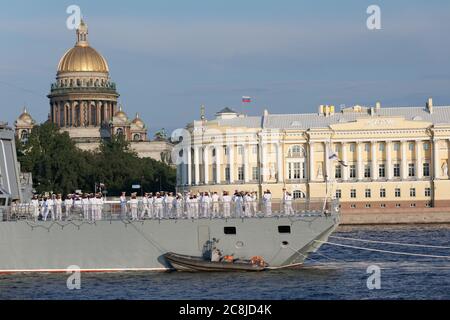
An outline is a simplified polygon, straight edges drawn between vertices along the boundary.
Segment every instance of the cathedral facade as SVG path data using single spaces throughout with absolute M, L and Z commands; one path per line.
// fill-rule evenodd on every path
M 110 79 L 108 63 L 105 58 L 88 43 L 88 26 L 82 20 L 76 32 L 77 38 L 75 46 L 66 52 L 59 62 L 56 75 L 56 82 L 52 84 L 49 95 L 50 109 L 48 120 L 58 126 L 61 131 L 67 132 L 81 150 L 95 151 L 103 139 L 108 139 L 115 135 L 123 135 L 125 139 L 130 142 L 132 148 L 141 157 L 149 157 L 159 161 L 170 162 L 170 156 L 173 145 L 166 139 L 161 136 L 154 140 L 149 140 L 145 123 L 137 113 L 135 119 L 130 119 L 118 102 L 119 94 L 116 88 L 116 84 Z M 16 134 L 17 138 L 23 141 L 27 140 L 35 121 L 25 108 L 23 112 L 15 122 Z

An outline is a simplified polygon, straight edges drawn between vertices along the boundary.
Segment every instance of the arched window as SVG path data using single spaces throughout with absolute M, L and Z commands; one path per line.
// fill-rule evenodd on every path
M 123 135 L 123 129 L 122 128 L 118 128 L 116 131 L 116 135 Z
M 134 141 L 140 141 L 140 134 L 135 134 L 133 138 Z
M 28 142 L 29 136 L 29 134 L 27 130 L 23 130 L 21 133 L 20 139 L 22 143 L 24 143 Z
M 216 155 L 216 149 L 214 149 L 216 148 L 212 149 L 212 156 L 215 157 Z
M 301 158 L 305 157 L 305 152 L 303 147 L 299 145 L 295 145 L 291 147 L 290 148 L 288 154 L 289 157 L 297 158 Z
M 295 199 L 302 199 L 306 198 L 306 197 L 305 193 L 299 190 L 295 190 L 293 193 L 294 200 Z

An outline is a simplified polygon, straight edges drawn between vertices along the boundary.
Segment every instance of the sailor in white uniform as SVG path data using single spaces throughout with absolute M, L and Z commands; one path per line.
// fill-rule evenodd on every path
M 173 203 L 174 199 L 173 194 L 171 191 L 170 193 L 166 194 L 166 196 L 164 199 L 164 205 L 166 210 L 165 215 L 166 218 L 172 218 L 173 216 Z
M 181 219 L 183 216 L 183 198 L 181 194 L 182 193 L 178 193 L 175 199 L 174 200 L 174 204 L 176 212 L 176 217 L 177 219 Z
M 291 194 L 289 192 L 285 191 L 284 194 L 284 214 L 289 216 L 294 214 L 294 211 L 292 206 L 292 202 L 293 198 Z
M 84 194 L 81 200 L 82 209 L 83 213 L 83 217 L 85 220 L 89 220 L 89 199 L 87 194 Z
M 248 217 L 252 217 L 252 215 L 251 208 L 253 199 L 252 198 L 250 194 L 250 193 L 247 192 L 244 197 L 243 199 L 244 201 L 244 206 L 245 216 Z
M 47 217 L 50 213 L 53 221 L 55 220 L 55 200 L 54 202 L 55 196 L 53 195 L 48 199 L 47 200 Z
M 201 210 L 203 214 L 203 218 L 209 218 L 210 213 L 209 211 L 210 209 L 211 199 L 208 192 L 204 192 L 202 196 L 201 197 Z
M 212 217 L 215 218 L 219 216 L 219 210 L 220 210 L 219 206 L 219 202 L 220 198 L 216 191 L 215 191 L 211 197 L 212 203 Z
M 55 215 L 57 220 L 62 221 L 62 199 L 61 194 L 58 194 L 58 195 L 54 201 L 55 205 Z
M 31 201 L 31 212 L 33 217 L 35 221 L 37 221 L 39 217 L 39 201 L 37 196 L 35 195 Z
M 72 209 L 73 205 L 73 201 L 72 196 L 73 195 L 69 194 L 64 201 L 65 213 L 66 220 L 71 214 Z
M 258 203 L 257 194 L 256 192 L 252 192 L 251 194 L 252 202 L 252 212 L 253 216 L 255 216 L 256 218 L 258 211 Z
M 154 200 L 155 219 L 163 219 L 163 212 L 164 200 L 159 192 L 156 193 L 156 197 Z
M 47 218 L 49 213 L 48 202 L 48 198 L 46 197 L 43 198 L 41 205 L 41 213 L 44 221 L 47 221 Z
M 197 195 L 194 195 L 191 201 L 192 204 L 193 216 L 194 219 L 198 219 L 199 217 L 199 199 Z
M 120 198 L 121 216 L 122 219 L 125 219 L 127 216 L 127 202 L 126 193 L 124 192 L 122 192 L 122 194 Z
M 234 206 L 235 212 L 235 217 L 242 217 L 243 215 L 243 198 L 241 194 L 242 193 L 236 192 L 233 197 Z
M 225 218 L 230 218 L 231 216 L 231 195 L 230 197 L 227 191 L 223 192 L 222 200 L 223 206 L 223 214 Z
M 145 219 L 145 215 L 147 214 L 149 218 L 150 217 L 149 208 L 149 197 L 148 193 L 145 193 L 144 197 L 142 199 L 142 209 L 140 213 L 140 219 L 143 220 Z
M 131 220 L 137 220 L 138 204 L 138 200 L 135 192 L 131 196 L 131 198 L 128 203 L 129 203 L 130 210 L 131 214 Z
M 266 216 L 271 216 L 272 214 L 272 203 L 271 205 L 272 196 L 269 190 L 268 190 L 264 193 L 263 198 L 264 212 Z

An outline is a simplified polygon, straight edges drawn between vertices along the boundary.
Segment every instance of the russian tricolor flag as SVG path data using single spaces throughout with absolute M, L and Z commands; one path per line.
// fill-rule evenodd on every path
M 242 102 L 245 103 L 251 103 L 251 97 L 247 96 L 243 96 L 242 98 Z

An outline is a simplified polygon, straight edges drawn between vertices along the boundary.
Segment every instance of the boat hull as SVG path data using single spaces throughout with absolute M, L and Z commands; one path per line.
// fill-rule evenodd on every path
M 225 254 L 244 260 L 256 256 L 261 256 L 273 268 L 289 267 L 303 263 L 309 252 L 316 251 L 321 244 L 313 240 L 325 240 L 339 224 L 339 215 L 326 216 L 318 214 L 298 216 L 289 218 L 285 217 L 235 219 L 163 220 L 127 221 L 116 220 L 91 223 L 81 221 L 61 222 L 32 222 L 26 221 L 0 222 L 0 272 L 65 272 L 73 268 L 88 272 L 115 271 L 163 271 L 172 269 L 170 263 L 164 258 L 164 254 L 171 252 L 194 256 L 201 256 L 206 254 L 213 244 Z M 224 227 L 235 228 L 237 234 L 225 234 Z M 280 233 L 279 226 L 285 228 L 290 226 L 290 233 Z

